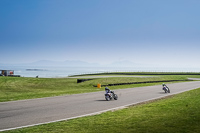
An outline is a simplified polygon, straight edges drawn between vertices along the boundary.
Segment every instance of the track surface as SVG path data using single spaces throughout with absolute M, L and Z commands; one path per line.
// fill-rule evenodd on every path
M 37 125 L 43 123 L 65 120 L 90 114 L 97 112 L 104 112 L 111 109 L 121 107 L 138 103 L 150 100 L 167 96 L 194 89 L 199 88 L 200 86 L 200 81 L 194 81 L 192 82 L 177 83 L 171 84 L 167 84 L 171 91 L 171 94 L 165 94 L 163 90 L 161 85 L 154 86 L 133 88 L 118 90 L 115 91 L 119 98 L 117 101 L 105 101 L 104 95 L 104 91 L 91 93 L 79 94 L 63 96 L 44 98 L 29 100 L 25 100 L 9 102 L 0 102 L 0 131 L 9 130 L 29 126 Z

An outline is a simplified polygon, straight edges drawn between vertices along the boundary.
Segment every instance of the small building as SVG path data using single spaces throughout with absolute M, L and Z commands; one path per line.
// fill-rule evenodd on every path
M 0 70 L 0 76 L 13 76 L 14 74 L 14 70 Z

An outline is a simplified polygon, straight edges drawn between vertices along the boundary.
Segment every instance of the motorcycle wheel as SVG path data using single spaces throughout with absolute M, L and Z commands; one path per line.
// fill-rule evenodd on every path
M 105 97 L 106 101 L 110 101 L 112 99 L 108 96 Z
M 168 88 L 168 93 L 170 93 L 170 90 Z
M 117 100 L 118 98 L 118 97 L 115 93 L 114 95 L 114 99 Z

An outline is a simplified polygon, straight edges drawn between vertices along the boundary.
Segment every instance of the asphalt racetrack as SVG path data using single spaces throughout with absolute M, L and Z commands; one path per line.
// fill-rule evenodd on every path
M 191 82 L 175 83 L 171 84 L 167 84 L 171 91 L 171 94 L 165 94 L 163 90 L 161 85 L 145 87 L 131 88 L 127 89 L 115 90 L 115 93 L 119 96 L 118 100 L 106 101 L 104 97 L 104 91 L 91 93 L 80 94 L 61 96 L 45 98 L 34 99 L 30 100 L 24 100 L 8 102 L 0 102 L 0 131 L 2 131 L 31 126 L 47 123 L 65 120 L 96 114 L 110 110 L 121 108 L 142 102 L 159 98 L 198 88 L 200 88 L 200 81 L 193 81 Z

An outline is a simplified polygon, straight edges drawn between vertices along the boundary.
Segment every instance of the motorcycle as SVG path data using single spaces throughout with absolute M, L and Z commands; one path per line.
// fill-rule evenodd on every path
M 110 91 L 112 92 L 105 94 L 105 99 L 108 101 L 113 100 L 111 99 L 117 100 L 118 98 L 117 94 L 114 93 L 114 91 Z
M 170 89 L 166 86 L 164 86 L 163 89 L 165 92 L 166 93 L 170 93 Z

